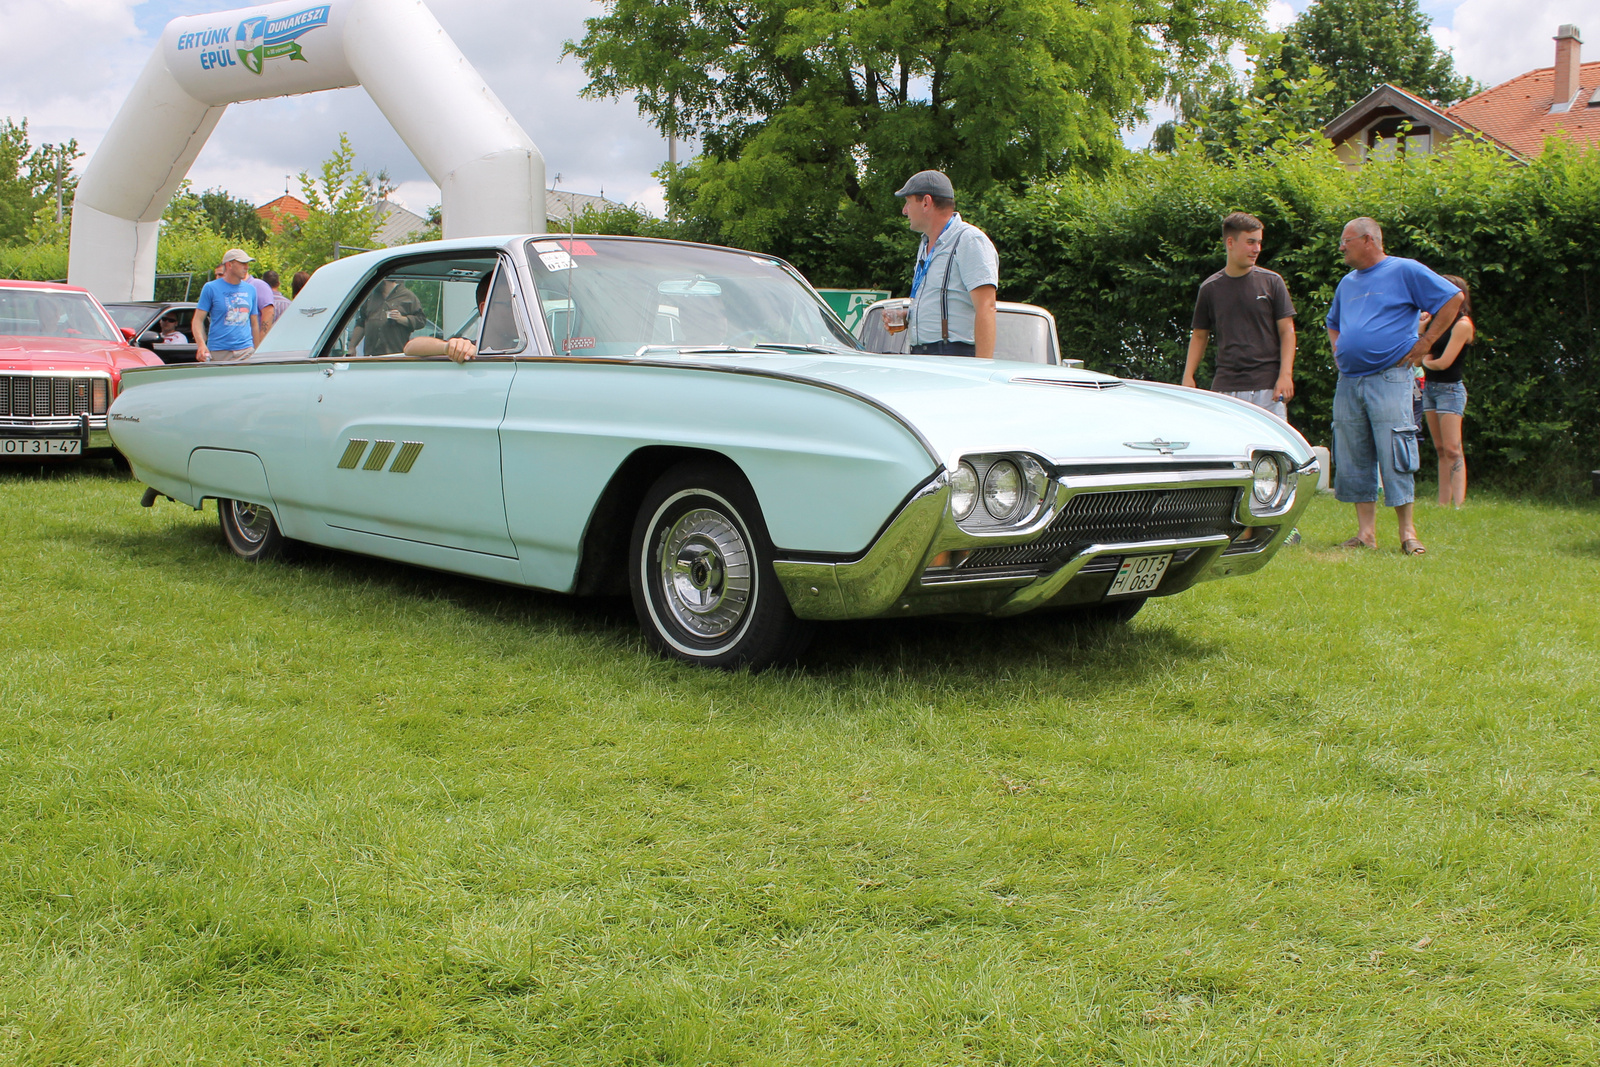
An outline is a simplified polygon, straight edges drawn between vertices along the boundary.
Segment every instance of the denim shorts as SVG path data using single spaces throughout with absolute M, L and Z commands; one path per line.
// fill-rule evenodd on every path
M 1349 503 L 1377 502 L 1380 479 L 1386 506 L 1399 507 L 1414 501 L 1414 474 L 1420 464 L 1412 403 L 1413 375 L 1409 367 L 1398 366 L 1367 376 L 1339 375 L 1333 404 L 1335 493 L 1339 501 Z
M 1287 406 L 1285 402 L 1274 399 L 1275 388 L 1253 390 L 1233 391 L 1223 391 L 1224 395 L 1239 399 L 1271 413 L 1282 419 L 1286 419 L 1287 411 Z
M 1441 414 L 1464 415 L 1467 398 L 1467 392 L 1463 382 L 1427 382 L 1424 389 L 1423 405 L 1424 411 L 1436 411 Z

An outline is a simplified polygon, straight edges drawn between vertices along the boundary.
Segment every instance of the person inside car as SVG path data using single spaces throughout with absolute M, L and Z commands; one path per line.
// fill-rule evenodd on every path
M 517 343 L 518 335 L 508 299 L 499 301 L 491 308 L 486 308 L 494 271 L 487 271 L 478 279 L 475 296 L 478 313 L 449 339 L 425 336 L 411 338 L 402 350 L 406 356 L 446 356 L 456 363 L 463 363 L 476 357 L 478 350 L 477 343 L 463 335 L 471 330 L 477 321 L 483 321 L 482 338 L 491 350 L 500 350 L 512 347 Z

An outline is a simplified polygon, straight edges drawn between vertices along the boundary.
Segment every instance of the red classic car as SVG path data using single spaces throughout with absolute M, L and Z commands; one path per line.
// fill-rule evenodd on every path
M 66 459 L 116 453 L 107 430 L 107 411 L 119 388 L 123 369 L 162 364 L 155 354 L 130 344 L 129 332 L 117 327 L 102 305 L 83 288 L 44 282 L 0 280 L 0 461 Z

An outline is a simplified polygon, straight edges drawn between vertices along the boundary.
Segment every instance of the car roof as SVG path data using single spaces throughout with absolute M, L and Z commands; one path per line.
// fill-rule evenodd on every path
M 21 279 L 0 279 L 0 288 L 15 289 L 30 289 L 90 294 L 86 288 L 53 281 L 37 281 Z
M 1053 314 L 1041 306 L 1021 302 L 1001 301 L 996 301 L 996 310 L 1034 315 L 1053 319 Z M 874 302 L 866 310 L 909 301 L 910 297 L 892 297 Z

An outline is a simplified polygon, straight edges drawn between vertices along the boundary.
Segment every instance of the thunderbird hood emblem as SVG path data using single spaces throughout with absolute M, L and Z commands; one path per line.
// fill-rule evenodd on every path
M 1136 441 L 1124 442 L 1125 446 L 1134 449 L 1154 451 L 1164 455 L 1170 455 L 1178 451 L 1189 447 L 1190 442 L 1170 442 L 1157 438 L 1150 441 Z

